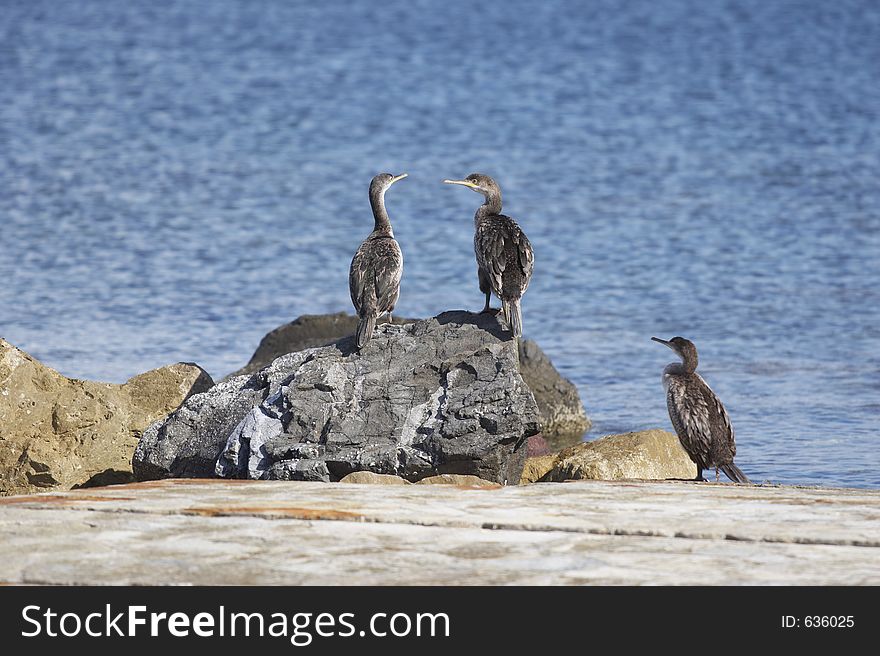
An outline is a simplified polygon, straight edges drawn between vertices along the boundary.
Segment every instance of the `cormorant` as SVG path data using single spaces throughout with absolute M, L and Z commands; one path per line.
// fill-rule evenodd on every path
M 720 400 L 697 372 L 698 356 L 695 345 L 684 337 L 677 336 L 668 341 L 654 337 L 650 339 L 670 347 L 681 358 L 681 362 L 670 363 L 663 371 L 662 381 L 667 397 L 667 406 L 670 418 L 684 449 L 697 466 L 698 472 L 695 480 L 703 480 L 702 470 L 715 467 L 716 481 L 719 477 L 718 471 L 719 467 L 730 480 L 736 483 L 750 483 L 749 479 L 733 462 L 736 452 L 734 433 L 728 414 Z
M 474 247 L 478 268 L 479 289 L 485 294 L 485 305 L 482 312 L 490 312 L 490 296 L 493 292 L 501 299 L 503 312 L 509 328 L 515 337 L 522 336 L 522 319 L 520 301 L 528 287 L 533 269 L 533 250 L 527 237 L 513 218 L 501 214 L 502 203 L 500 186 L 488 175 L 474 173 L 461 180 L 443 180 L 444 183 L 462 185 L 482 194 L 486 199 L 474 215 L 475 226 Z
M 360 246 L 353 257 L 350 268 L 349 281 L 351 299 L 359 318 L 356 336 L 357 348 L 361 348 L 371 339 L 377 318 L 386 313 L 390 316 L 399 298 L 403 261 L 402 251 L 394 237 L 389 217 L 385 208 L 384 193 L 395 182 L 406 177 L 406 173 L 396 176 L 383 172 L 373 178 L 370 187 L 370 201 L 374 218 L 374 230 Z

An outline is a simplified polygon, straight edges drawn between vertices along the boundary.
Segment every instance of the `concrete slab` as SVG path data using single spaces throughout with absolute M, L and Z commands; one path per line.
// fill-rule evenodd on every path
M 381 486 L 288 482 L 176 480 L 72 491 L 67 493 L 0 498 L 0 541 L 4 548 L 3 580 L 10 583 L 73 584 L 404 584 L 880 584 L 880 491 L 781 487 L 751 487 L 680 482 L 602 482 L 552 483 L 494 489 L 447 486 Z

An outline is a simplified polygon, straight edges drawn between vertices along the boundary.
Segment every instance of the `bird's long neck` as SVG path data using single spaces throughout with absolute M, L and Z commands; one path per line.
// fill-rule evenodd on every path
M 674 375 L 689 375 L 695 373 L 698 362 L 696 355 L 681 355 L 683 361 L 671 363 L 665 368 L 664 373 Z
M 393 233 L 389 216 L 385 207 L 384 197 L 385 189 L 380 190 L 370 191 L 370 201 L 374 219 L 374 232 L 384 233 L 393 236 Z
M 491 215 L 500 214 L 502 207 L 502 200 L 500 192 L 492 191 L 485 195 L 485 201 L 483 205 L 481 205 L 477 212 L 476 219 Z
M 663 373 L 664 377 L 668 375 L 678 376 L 685 375 L 688 373 L 685 369 L 682 362 L 674 362 L 668 364 L 664 369 Z

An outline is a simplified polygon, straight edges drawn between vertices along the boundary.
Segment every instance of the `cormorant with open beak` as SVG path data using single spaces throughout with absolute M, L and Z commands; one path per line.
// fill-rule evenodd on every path
M 500 298 L 504 315 L 509 328 L 515 337 L 522 337 L 522 318 L 520 301 L 528 287 L 533 269 L 534 256 L 532 247 L 527 237 L 515 220 L 501 213 L 502 205 L 500 186 L 488 175 L 474 173 L 461 180 L 444 179 L 444 183 L 462 185 L 482 194 L 485 200 L 474 216 L 475 226 L 474 247 L 478 268 L 479 289 L 485 294 L 484 312 L 490 312 L 490 297 L 492 292 Z

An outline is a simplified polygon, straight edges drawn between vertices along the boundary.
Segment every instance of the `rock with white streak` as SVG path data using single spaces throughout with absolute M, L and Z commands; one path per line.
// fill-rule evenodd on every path
M 519 342 L 519 371 L 535 398 L 540 412 L 543 429 L 543 438 L 549 442 L 553 451 L 580 441 L 591 425 L 575 385 L 561 375 L 547 356 L 534 341 L 522 338 Z M 256 373 L 280 356 L 309 348 L 328 345 L 354 333 L 358 322 L 357 316 L 343 312 L 334 314 L 314 315 L 303 315 L 291 322 L 278 327 L 265 335 L 247 365 L 227 377 Z M 395 316 L 393 321 L 397 324 L 415 323 L 417 319 L 408 319 Z
M 175 413 L 146 431 L 135 455 L 134 470 L 139 479 L 214 475 L 231 478 L 336 481 L 357 470 L 393 475 L 412 481 L 441 473 L 465 474 L 500 483 L 518 483 L 522 471 L 529 437 L 540 432 L 540 416 L 534 397 L 519 374 L 516 344 L 493 316 L 449 311 L 437 317 L 402 326 L 381 324 L 371 341 L 358 353 L 350 336 L 331 345 L 283 355 L 256 373 L 228 379 L 205 394 L 194 396 Z

